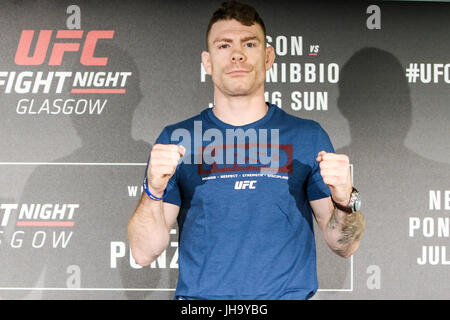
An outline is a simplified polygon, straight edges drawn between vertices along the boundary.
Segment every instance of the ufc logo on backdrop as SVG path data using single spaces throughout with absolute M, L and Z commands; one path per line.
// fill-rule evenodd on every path
M 257 188 L 253 185 L 258 181 L 254 180 L 250 180 L 252 181 L 236 181 L 234 188 L 234 189 L 239 190 L 248 188 L 249 189 L 255 189 Z
M 23 30 L 19 42 L 15 57 L 15 63 L 18 65 L 39 65 L 43 64 L 47 56 L 48 50 L 52 41 L 53 30 L 40 30 L 36 42 L 34 53 L 30 56 L 30 51 L 35 32 L 34 30 Z M 83 39 L 84 30 L 57 30 L 56 35 L 56 39 L 60 39 L 64 42 L 54 42 L 48 63 L 48 65 L 61 65 L 65 52 L 76 52 L 80 50 L 81 45 L 80 40 L 74 42 L 71 40 Z M 114 30 L 92 30 L 87 32 L 81 52 L 80 63 L 87 66 L 106 66 L 108 59 L 107 57 L 94 57 L 95 48 L 99 39 L 112 39 L 114 35 Z

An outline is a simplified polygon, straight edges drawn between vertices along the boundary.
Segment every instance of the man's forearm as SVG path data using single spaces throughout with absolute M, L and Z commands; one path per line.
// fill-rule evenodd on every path
M 140 201 L 128 224 L 128 235 L 133 257 L 139 265 L 145 266 L 148 265 L 158 257 L 167 247 L 169 242 L 170 232 L 164 216 L 163 202 L 149 199 L 145 193 L 143 193 Z
M 365 228 L 365 222 L 363 214 L 359 211 L 352 214 L 349 214 L 336 208 L 335 209 L 324 231 L 327 242 L 331 249 L 340 256 L 347 258 L 351 256 L 357 249 L 363 232 Z

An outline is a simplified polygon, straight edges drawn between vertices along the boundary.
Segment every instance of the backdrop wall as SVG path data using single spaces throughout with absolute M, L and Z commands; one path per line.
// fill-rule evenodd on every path
M 33 299 L 172 299 L 178 275 L 178 230 L 173 228 L 169 248 L 151 267 L 140 268 L 131 257 L 126 232 L 126 224 L 138 201 L 149 150 L 164 126 L 183 120 L 199 113 L 213 102 L 212 83 L 201 67 L 200 54 L 205 48 L 205 30 L 210 17 L 221 1 L 17 1 L 3 1 L 0 13 L 0 151 L 0 297 L 6 299 L 24 298 Z M 277 56 L 274 67 L 266 75 L 266 98 L 293 115 L 318 121 L 329 134 L 337 152 L 349 155 L 352 164 L 354 184 L 361 191 L 367 227 L 359 250 L 350 260 L 341 259 L 329 250 L 317 229 L 319 290 L 313 299 L 450 299 L 450 156 L 449 63 L 450 5 L 445 3 L 395 2 L 356 3 L 265 1 L 247 1 L 258 10 L 266 25 L 269 43 L 274 46 Z

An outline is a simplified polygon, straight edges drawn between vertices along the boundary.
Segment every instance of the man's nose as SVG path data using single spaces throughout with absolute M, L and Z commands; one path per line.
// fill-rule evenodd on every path
M 233 51 L 231 59 L 232 59 L 232 62 L 245 62 L 246 58 L 244 54 L 239 50 L 234 50 L 236 51 Z

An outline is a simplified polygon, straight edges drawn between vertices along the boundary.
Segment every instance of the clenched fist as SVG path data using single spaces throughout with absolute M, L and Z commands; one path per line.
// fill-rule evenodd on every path
M 151 151 L 150 160 L 147 173 L 148 181 L 148 187 L 151 193 L 157 197 L 161 197 L 167 185 L 169 180 L 175 172 L 179 161 L 186 151 L 184 147 L 180 145 L 168 144 L 155 144 Z
M 324 151 L 320 151 L 316 159 L 319 163 L 320 171 L 322 177 L 325 184 L 329 186 L 332 198 L 336 202 L 344 206 L 348 204 L 352 190 L 352 185 L 350 171 L 350 161 L 347 155 L 343 154 L 328 153 Z

